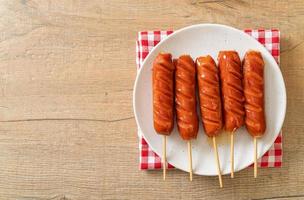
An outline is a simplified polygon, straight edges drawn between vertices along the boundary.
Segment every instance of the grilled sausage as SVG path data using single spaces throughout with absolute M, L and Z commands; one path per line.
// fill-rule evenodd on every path
M 206 134 L 210 137 L 215 136 L 221 130 L 222 126 L 222 113 L 221 106 L 220 85 L 219 80 L 218 69 L 215 62 L 212 57 L 208 55 L 209 56 L 203 56 L 196 59 L 197 74 L 198 86 L 199 96 L 200 108 L 203 124 L 204 129 Z
M 175 100 L 177 117 L 177 121 L 178 129 L 182 139 L 187 140 L 194 139 L 197 137 L 198 127 L 198 121 L 196 99 L 196 71 L 195 64 L 192 59 L 189 55 L 184 55 L 179 57 L 176 62 L 175 83 Z
M 246 127 L 248 131 L 252 136 L 257 137 L 262 136 L 265 131 L 266 127 L 264 107 L 264 62 L 261 53 L 256 51 L 248 51 L 245 56 L 243 63 L 243 67 L 244 81 L 243 79 L 245 102 L 245 111 L 246 115 L 245 120 Z
M 153 112 L 154 128 L 157 133 L 164 135 L 170 135 L 174 125 L 174 75 L 175 67 L 172 62 L 172 58 L 171 54 L 167 53 L 160 53 L 155 59 L 153 65 Z
M 242 82 L 243 78 L 242 70 L 241 66 L 241 62 L 237 52 L 235 51 L 221 51 L 218 56 L 220 74 L 223 105 L 224 111 L 223 111 L 225 127 L 225 131 L 233 132 L 244 124 L 244 114 L 245 116 L 244 107 L 244 99 Z

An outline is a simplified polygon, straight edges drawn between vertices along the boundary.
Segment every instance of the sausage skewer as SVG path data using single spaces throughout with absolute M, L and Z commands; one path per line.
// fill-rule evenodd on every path
M 190 139 L 187 143 L 188 149 L 188 155 L 189 169 L 189 176 L 190 174 L 189 180 L 192 181 L 193 177 L 192 158 L 192 148 L 191 141 Z
M 216 159 L 217 169 L 219 181 L 220 187 L 221 189 L 223 186 L 221 173 L 220 164 L 218 153 L 217 145 L 216 141 L 216 137 L 214 136 L 212 137 L 213 141 L 213 146 Z
M 245 121 L 246 127 L 249 133 L 253 136 L 254 142 L 254 177 L 257 178 L 257 139 L 263 135 L 265 131 L 266 127 L 265 115 L 264 108 L 264 62 L 261 53 L 257 51 L 248 51 L 245 56 L 243 61 L 244 79 L 243 83 L 244 87 L 245 103 L 245 108 L 246 116 Z
M 179 132 L 182 139 L 188 142 L 189 171 L 190 175 L 190 181 L 192 181 L 192 154 L 191 139 L 196 139 L 198 131 L 198 118 L 196 108 L 196 70 L 195 65 L 192 59 L 189 55 L 181 55 L 178 59 L 174 61 L 176 67 L 175 78 L 175 100 L 177 119 L 177 123 Z
M 257 178 L 257 170 L 258 172 L 257 167 L 257 137 L 252 138 L 254 139 L 254 178 Z
M 238 53 L 235 51 L 220 51 L 218 58 L 219 64 L 222 93 L 224 113 L 225 130 L 230 132 L 231 144 L 230 158 L 231 160 L 231 178 L 235 177 L 234 176 L 234 134 L 236 130 L 244 124 L 244 115 L 245 115 L 243 102 L 244 103 L 243 87 L 242 85 L 243 75 L 241 66 L 241 62 Z
M 234 132 L 230 132 L 230 153 L 231 169 L 231 178 L 234 178 Z
M 221 106 L 220 85 L 219 80 L 218 69 L 215 62 L 212 57 L 208 55 L 209 56 L 201 56 L 196 59 L 197 75 L 199 96 L 200 108 L 202 118 L 203 126 L 205 133 L 208 137 L 212 137 L 214 150 L 215 155 L 220 186 L 222 188 L 223 186 L 220 165 L 218 153 L 217 148 L 216 137 L 222 128 L 222 111 Z
M 167 137 L 165 134 L 163 137 L 163 154 L 162 159 L 163 175 L 163 180 L 166 180 L 166 170 L 167 166 L 166 151 Z
M 163 179 L 166 180 L 166 146 L 167 136 L 170 135 L 174 125 L 174 76 L 175 66 L 173 65 L 172 58 L 171 54 L 167 53 L 158 54 L 153 63 L 153 114 L 154 128 L 157 133 L 163 136 L 163 154 L 162 158 L 163 170 Z

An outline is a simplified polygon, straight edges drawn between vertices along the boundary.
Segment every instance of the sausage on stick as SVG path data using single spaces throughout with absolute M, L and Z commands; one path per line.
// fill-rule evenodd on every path
M 266 127 L 265 115 L 264 106 L 264 62 L 261 53 L 257 51 L 248 51 L 245 56 L 243 63 L 243 68 L 244 80 L 243 80 L 245 100 L 245 109 L 246 115 L 245 120 L 245 124 L 248 131 L 254 138 L 254 177 L 257 178 L 257 138 L 262 136 L 264 134 Z
M 166 136 L 170 135 L 174 125 L 174 76 L 175 66 L 173 65 L 172 58 L 171 54 L 167 53 L 158 54 L 153 63 L 153 114 L 154 128 L 157 133 L 163 135 L 163 179 L 166 180 Z
M 240 127 L 244 124 L 244 114 L 245 116 L 244 107 L 244 101 L 243 88 L 242 84 L 243 76 L 240 59 L 238 53 L 235 51 L 221 51 L 218 56 L 220 75 L 221 83 L 221 87 L 224 111 L 223 111 L 225 127 L 225 130 L 231 133 L 231 150 L 230 154 L 231 160 L 231 178 L 235 177 L 234 176 L 234 132 Z
M 217 150 L 217 146 L 215 138 L 222 128 L 222 110 L 221 106 L 220 85 L 219 80 L 218 69 L 215 62 L 212 57 L 208 55 L 209 56 L 201 56 L 196 59 L 197 75 L 199 96 L 200 108 L 204 130 L 207 136 L 213 138 L 213 143 L 215 154 L 219 179 L 220 187 L 223 187 L 220 166 Z
M 175 85 L 175 100 L 177 119 L 177 123 L 179 132 L 182 139 L 188 141 L 188 151 L 189 163 L 190 181 L 192 181 L 192 156 L 191 143 L 191 139 L 196 139 L 198 131 L 198 118 L 196 108 L 197 110 L 196 97 L 196 71 L 195 64 L 192 59 L 189 55 L 182 55 L 176 60 Z

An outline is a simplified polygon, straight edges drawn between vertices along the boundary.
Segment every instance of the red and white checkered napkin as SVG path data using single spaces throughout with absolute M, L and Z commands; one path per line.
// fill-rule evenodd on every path
M 138 33 L 138 37 L 136 49 L 136 57 L 137 69 L 140 68 L 145 58 L 155 45 L 163 39 L 170 35 L 174 31 L 144 31 Z M 264 30 L 261 29 L 257 30 L 245 30 L 243 31 L 253 37 L 266 47 L 266 48 L 273 56 L 278 63 L 280 58 L 280 32 L 274 29 L 268 30 Z M 149 169 L 162 169 L 161 158 L 157 154 L 153 152 L 143 137 L 141 132 L 142 131 L 138 130 L 139 139 L 140 159 L 140 169 L 144 170 Z M 281 167 L 282 163 L 282 130 L 269 150 L 263 156 L 258 162 L 258 166 L 263 167 Z M 174 168 L 172 165 L 168 164 L 168 168 Z

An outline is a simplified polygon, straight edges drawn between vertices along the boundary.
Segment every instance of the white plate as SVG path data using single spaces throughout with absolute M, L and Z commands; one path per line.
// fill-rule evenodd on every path
M 142 66 L 135 81 L 133 103 L 135 116 L 138 126 L 149 145 L 158 155 L 162 155 L 162 137 L 156 133 L 153 127 L 152 104 L 152 63 L 156 55 L 160 52 L 170 52 L 175 58 L 182 54 L 190 54 L 194 60 L 197 56 L 210 54 L 216 61 L 219 50 L 236 50 L 239 54 L 241 59 L 243 59 L 245 52 L 250 49 L 258 50 L 262 53 L 265 63 L 265 103 L 267 128 L 264 136 L 258 140 L 258 157 L 260 157 L 270 148 L 281 129 L 284 120 L 286 108 L 286 94 L 284 82 L 280 69 L 271 54 L 258 42 L 250 36 L 241 31 L 234 28 L 222 25 L 212 24 L 200 24 L 184 28 L 175 32 L 161 42 L 149 53 Z M 200 126 L 197 140 L 192 141 L 193 159 L 193 173 L 201 175 L 217 175 L 216 166 L 212 144 L 203 131 L 200 118 Z M 242 127 L 236 132 L 235 141 L 235 171 L 238 171 L 253 163 L 253 140 L 244 127 Z M 171 135 L 167 141 L 167 159 L 170 164 L 184 171 L 188 171 L 187 146 L 186 142 L 181 139 L 177 130 L 175 122 L 175 127 Z M 218 148 L 222 173 L 225 174 L 230 173 L 230 162 L 229 155 L 230 151 L 229 138 L 224 131 L 218 139 Z

